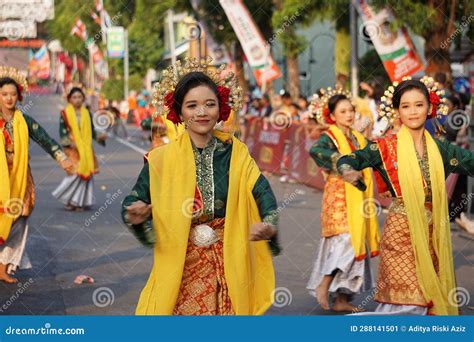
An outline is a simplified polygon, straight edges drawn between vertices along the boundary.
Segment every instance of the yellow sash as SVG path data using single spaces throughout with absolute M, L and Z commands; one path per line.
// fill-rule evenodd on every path
M 184 129 L 184 124 L 176 125 L 171 121 L 167 119 L 165 119 L 165 123 L 167 127 L 167 137 L 168 137 L 170 142 L 171 142 L 177 139 L 178 136 L 183 133 Z
M 444 167 L 441 155 L 435 142 L 425 129 L 424 133 L 428 155 L 432 194 L 432 212 L 433 228 L 432 243 L 439 262 L 439 271 L 437 275 L 429 249 L 429 239 L 428 220 L 425 208 L 425 195 L 421 170 L 417 167 L 418 163 L 413 140 L 407 128 L 403 125 L 397 134 L 398 176 L 404 203 L 406 208 L 412 245 L 414 252 L 418 282 L 427 302 L 434 304 L 429 312 L 438 315 L 458 315 L 458 310 L 455 301 L 455 278 L 453 264 L 450 225 L 448 214 Z
M 14 152 L 13 165 L 10 175 L 6 155 L 6 144 L 3 132 L 0 131 L 0 238 L 6 241 L 10 232 L 13 222 L 22 214 L 22 205 L 26 191 L 28 162 L 28 155 L 29 133 L 27 124 L 21 112 L 17 109 L 13 115 L 13 130 Z
M 367 187 L 366 191 L 361 191 L 351 184 L 345 181 L 345 194 L 349 229 L 356 260 L 362 260 L 366 255 L 366 249 L 365 245 L 367 240 L 371 253 L 371 257 L 378 254 L 379 231 L 374 200 L 373 185 L 371 170 L 367 168 L 362 171 L 364 181 Z M 329 130 L 337 140 L 338 149 L 340 154 L 345 155 L 350 154 L 352 151 L 349 143 L 343 132 L 335 125 L 330 125 Z M 363 135 L 356 131 L 352 130 L 352 133 L 356 138 L 361 149 L 366 146 L 366 141 Z
M 94 157 L 92 145 L 92 127 L 90 115 L 87 109 L 83 105 L 81 108 L 80 128 L 78 122 L 74 108 L 71 104 L 68 104 L 65 109 L 68 124 L 72 131 L 73 138 L 80 157 L 79 166 L 76 172 L 82 179 L 88 179 L 93 175 L 95 167 L 94 164 Z
M 196 175 L 193 151 L 189 134 L 185 131 L 176 141 L 153 150 L 149 153 L 150 175 L 150 189 L 152 205 L 153 223 L 157 239 L 154 249 L 154 265 L 146 285 L 141 294 L 136 311 L 137 315 L 171 315 L 179 293 L 185 260 L 191 220 L 183 208 L 194 198 Z M 248 153 L 247 147 L 236 138 L 232 138 L 233 145 L 230 166 L 228 198 L 224 231 L 224 272 L 233 309 L 237 315 L 261 315 L 272 305 L 275 280 L 270 250 L 266 241 L 249 242 L 249 229 L 252 224 L 261 221 L 257 205 L 252 194 L 252 190 L 260 174 L 258 167 Z M 214 132 L 219 139 L 226 139 L 224 135 Z

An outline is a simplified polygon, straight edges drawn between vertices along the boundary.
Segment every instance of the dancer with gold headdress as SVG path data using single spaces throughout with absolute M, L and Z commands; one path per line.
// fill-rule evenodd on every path
M 34 184 L 29 164 L 29 139 L 31 138 L 56 160 L 63 169 L 68 172 L 72 172 L 72 165 L 60 147 L 35 120 L 17 108 L 18 101 L 22 101 L 22 93 L 27 90 L 27 82 L 23 75 L 16 69 L 9 67 L 0 67 L 0 196 L 0 280 L 10 283 L 18 281 L 10 276 L 19 268 L 31 268 L 31 264 L 25 251 L 25 247 L 28 233 L 28 218 L 34 208 L 35 194 Z
M 445 182 L 445 177 L 450 173 L 474 175 L 474 154 L 451 144 L 443 138 L 435 139 L 424 129 L 425 121 L 440 112 L 446 114 L 440 97 L 441 93 L 432 79 L 424 78 L 420 80 L 405 80 L 400 83 L 396 83 L 387 89 L 381 108 L 392 119 L 401 119 L 402 126 L 396 134 L 386 136 L 376 140 L 361 150 L 355 151 L 340 158 L 337 162 L 337 168 L 347 182 L 354 184 L 359 180 L 359 171 L 372 167 L 376 172 L 379 191 L 389 191 L 393 199 L 384 227 L 380 245 L 381 255 L 375 300 L 380 303 L 376 310 L 376 314 L 418 314 L 457 315 L 456 288 Z
M 59 133 L 60 131 L 60 141 L 67 155 L 75 165 L 75 174 L 65 177 L 58 187 L 51 193 L 65 205 L 66 210 L 72 210 L 81 211 L 90 207 L 94 204 L 94 176 L 99 170 L 97 161 L 91 141 L 95 140 L 101 145 L 105 146 L 106 134 L 98 134 L 95 129 L 93 120 L 88 110 L 84 105 L 85 97 L 84 91 L 79 87 L 72 87 L 67 96 L 68 104 L 65 109 L 61 111 Z
M 272 305 L 275 280 L 271 252 L 278 253 L 276 230 L 278 216 L 276 200 L 267 180 L 260 172 L 245 145 L 233 136 L 213 129 L 217 122 L 227 120 L 232 109 L 237 112 L 241 103 L 241 93 L 233 74 L 221 79 L 220 74 L 222 68 L 215 71 L 208 69 L 210 59 L 206 61 L 186 60 L 184 65 L 178 63 L 164 72 L 162 82 L 155 84 L 154 103 L 157 108 L 163 107 L 168 119 L 176 124 L 184 123 L 186 130 L 176 140 L 151 151 L 132 191 L 124 200 L 122 213 L 124 221 L 144 244 L 154 245 L 154 265 L 147 283 L 140 296 L 136 313 L 142 315 L 261 315 Z
M 324 310 L 330 309 L 329 298 L 334 301 L 331 309 L 335 311 L 358 311 L 349 302 L 353 295 L 371 288 L 372 283 L 368 253 L 372 258 L 378 254 L 378 246 L 379 234 L 373 197 L 372 176 L 369 170 L 362 172 L 359 176 L 368 190 L 364 192 L 350 184 L 346 184 L 336 169 L 336 162 L 339 157 L 357 149 L 365 147 L 366 141 L 363 135 L 351 128 L 354 122 L 355 112 L 348 93 L 339 88 L 333 89 L 321 90 L 322 95 L 313 97 L 311 107 L 319 121 L 329 125 L 328 130 L 323 133 L 320 138 L 311 148 L 310 155 L 320 167 L 324 169 L 327 176 L 323 197 L 321 219 L 322 223 L 321 240 L 311 276 L 307 286 Z M 370 254 L 366 249 L 366 243 L 370 250 Z

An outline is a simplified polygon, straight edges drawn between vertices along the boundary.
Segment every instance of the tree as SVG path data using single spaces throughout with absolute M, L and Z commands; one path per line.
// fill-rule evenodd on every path
M 133 19 L 129 27 L 129 43 L 130 73 L 137 73 L 144 76 L 149 68 L 156 68 L 159 64 L 164 51 L 163 36 L 163 29 L 167 10 L 175 7 L 176 1 L 170 0 L 164 0 L 160 1 L 152 0 L 135 0 L 135 9 Z
M 394 24 L 395 28 L 405 25 L 411 29 L 414 33 L 419 35 L 425 39 L 424 54 L 427 64 L 426 73 L 432 75 L 438 72 L 443 72 L 451 74 L 450 59 L 449 50 L 453 41 L 460 38 L 463 30 L 467 28 L 469 36 L 472 40 L 474 32 L 474 23 L 469 19 L 473 9 L 474 3 L 469 0 L 401 0 L 391 0 L 387 1 L 375 0 L 373 2 L 375 8 L 380 9 L 387 6 L 392 9 L 396 16 L 396 20 Z
M 178 0 L 177 4 L 180 9 L 195 13 L 198 19 L 204 22 L 208 28 L 216 42 L 225 46 L 229 52 L 234 50 L 234 59 L 237 72 L 236 76 L 240 85 L 245 92 L 249 88 L 244 76 L 243 68 L 244 56 L 243 50 L 233 29 L 222 7 L 215 1 L 201 1 L 197 12 L 191 6 L 189 0 Z M 273 33 L 272 26 L 272 16 L 274 8 L 271 0 L 243 0 L 244 4 L 250 12 L 253 19 L 260 30 L 265 40 L 269 40 Z
M 54 19 L 47 22 L 47 27 L 48 33 L 51 37 L 59 40 L 65 50 L 71 53 L 81 54 L 87 61 L 88 57 L 88 53 L 84 41 L 74 35 L 71 35 L 71 31 L 75 24 L 77 19 L 79 19 L 86 25 L 88 36 L 93 38 L 100 32 L 100 26 L 94 22 L 90 15 L 90 11 L 95 9 L 93 0 L 80 1 L 72 0 L 58 0 L 55 5 L 55 15 Z
M 336 39 L 336 51 L 347 51 L 344 56 L 347 61 L 348 49 L 346 46 L 348 32 L 348 18 L 349 0 L 336 0 L 332 1 L 322 0 L 274 0 L 276 8 L 273 17 L 273 27 L 275 31 L 281 30 L 282 32 L 278 37 L 284 48 L 284 53 L 287 59 L 288 77 L 289 90 L 293 98 L 299 97 L 300 81 L 299 77 L 298 58 L 299 54 L 307 48 L 307 41 L 295 32 L 300 27 L 307 27 L 313 23 L 315 19 L 324 20 L 329 20 L 334 23 L 337 31 L 336 38 L 347 38 L 345 39 Z M 342 57 L 338 53 L 336 58 Z

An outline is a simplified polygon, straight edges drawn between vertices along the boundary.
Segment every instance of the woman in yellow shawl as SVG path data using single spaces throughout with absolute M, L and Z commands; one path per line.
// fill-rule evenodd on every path
M 90 208 L 94 203 L 94 181 L 93 177 L 99 170 L 97 160 L 94 151 L 92 141 L 95 140 L 100 144 L 105 146 L 106 133 L 97 134 L 91 115 L 88 110 L 84 105 L 85 95 L 81 88 L 77 87 L 73 87 L 69 92 L 67 96 L 68 104 L 65 109 L 61 112 L 59 132 L 61 137 L 60 142 L 68 156 L 74 164 L 75 168 L 75 174 L 70 176 L 65 177 L 58 187 L 51 193 L 64 204 L 66 210 L 73 210 L 80 211 Z
M 355 184 L 359 178 L 358 171 L 371 167 L 376 170 L 379 178 L 378 187 L 380 192 L 389 191 L 393 199 L 385 223 L 380 245 L 381 253 L 375 299 L 379 303 L 375 314 L 417 314 L 458 315 L 456 290 L 445 182 L 446 175 L 453 172 L 472 176 L 474 172 L 474 153 L 451 144 L 443 138 L 435 139 L 424 128 L 426 119 L 434 116 L 441 101 L 434 85 L 427 85 L 435 91 L 430 91 L 425 83 L 415 80 L 406 80 L 388 89 L 383 109 L 401 119 L 402 125 L 398 133 L 381 138 L 371 143 L 365 148 L 342 157 L 337 162 L 338 169 L 346 181 Z
M 366 193 L 350 184 L 346 184 L 336 169 L 336 161 L 338 157 L 365 146 L 366 141 L 362 134 L 351 128 L 354 124 L 355 114 L 354 107 L 347 95 L 340 89 L 329 89 L 322 92 L 322 96 L 315 98 L 312 108 L 318 108 L 318 118 L 329 124 L 329 128 L 310 149 L 310 154 L 317 164 L 324 169 L 327 176 L 323 195 L 321 217 L 321 240 L 307 288 L 317 300 L 323 309 L 328 310 L 330 306 L 329 299 L 333 300 L 332 311 L 358 311 L 355 307 L 349 303 L 354 294 L 369 290 L 373 287 L 368 254 L 372 257 L 378 255 L 378 226 L 373 198 L 372 176 L 369 170 L 358 174 L 367 188 Z M 366 249 L 366 242 L 370 250 L 370 254 Z
M 62 168 L 68 172 L 72 171 L 72 165 L 60 147 L 35 120 L 17 108 L 17 102 L 22 100 L 22 91 L 27 89 L 27 83 L 23 76 L 15 69 L 7 67 L 0 67 L 0 217 L 0 280 L 12 284 L 18 280 L 10 276 L 19 268 L 31 268 L 31 264 L 25 250 L 28 232 L 28 219 L 33 209 L 35 201 L 35 192 L 33 179 L 28 161 L 29 157 L 29 151 L 28 147 L 30 138 L 38 144 L 59 163 Z
M 244 144 L 234 137 L 215 130 L 216 122 L 228 120 L 231 107 L 236 111 L 240 101 L 240 89 L 236 86 L 234 77 L 219 82 L 218 75 L 206 73 L 207 67 L 196 61 L 188 60 L 183 68 L 177 64 L 178 76 L 171 69 L 155 90 L 155 99 L 158 105 L 164 101 L 168 119 L 176 124 L 184 122 L 186 129 L 175 141 L 152 150 L 131 193 L 123 202 L 123 219 L 140 241 L 147 245 L 154 245 L 154 265 L 147 283 L 140 296 L 136 312 L 140 315 L 255 315 L 262 314 L 272 305 L 275 282 L 271 252 L 277 253 L 276 228 L 278 215 L 276 201 L 268 182 L 259 170 Z

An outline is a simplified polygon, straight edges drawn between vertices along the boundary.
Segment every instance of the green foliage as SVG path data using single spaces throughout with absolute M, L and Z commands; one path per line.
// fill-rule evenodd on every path
M 148 68 L 156 68 L 160 61 L 163 51 L 163 28 L 168 9 L 173 8 L 176 1 L 168 0 L 159 1 L 151 0 L 135 0 L 135 10 L 133 19 L 129 28 L 129 45 L 130 67 L 130 74 L 137 73 L 144 76 Z
M 93 0 L 78 1 L 74 0 L 59 0 L 55 2 L 55 16 L 54 20 L 48 21 L 47 24 L 48 33 L 52 38 L 60 40 L 63 48 L 71 53 L 81 54 L 84 58 L 88 59 L 88 53 L 84 42 L 78 37 L 74 35 L 71 35 L 71 31 L 78 18 L 86 25 L 88 36 L 93 38 L 94 36 L 98 35 L 100 28 L 93 20 L 90 15 L 90 11 L 95 9 L 94 2 Z M 101 39 L 97 42 L 100 43 Z
M 360 58 L 359 63 L 359 80 L 367 82 L 374 78 L 383 80 L 385 85 L 391 83 L 386 71 L 380 58 L 378 54 L 375 49 L 371 49 L 365 53 L 363 57 Z
M 139 74 L 134 74 L 129 77 L 129 90 L 133 90 L 140 91 L 143 87 L 143 79 L 141 75 Z
M 375 8 L 380 9 L 388 6 L 392 9 L 396 16 L 395 26 L 398 27 L 404 25 L 408 27 L 415 33 L 427 39 L 429 39 L 433 32 L 444 31 L 449 35 L 450 34 L 447 30 L 450 15 L 451 15 L 451 1 L 445 1 L 429 2 L 421 0 L 391 0 L 387 1 L 377 0 L 372 1 Z M 454 13 L 454 29 L 459 28 L 462 23 L 466 23 L 474 8 L 474 3 L 470 0 L 456 1 Z M 468 35 L 472 40 L 474 31 L 474 24 L 471 19 L 468 31 Z
M 104 83 L 101 90 L 104 95 L 106 99 L 113 100 L 122 100 L 124 97 L 124 83 L 123 79 L 109 79 L 104 82 Z

